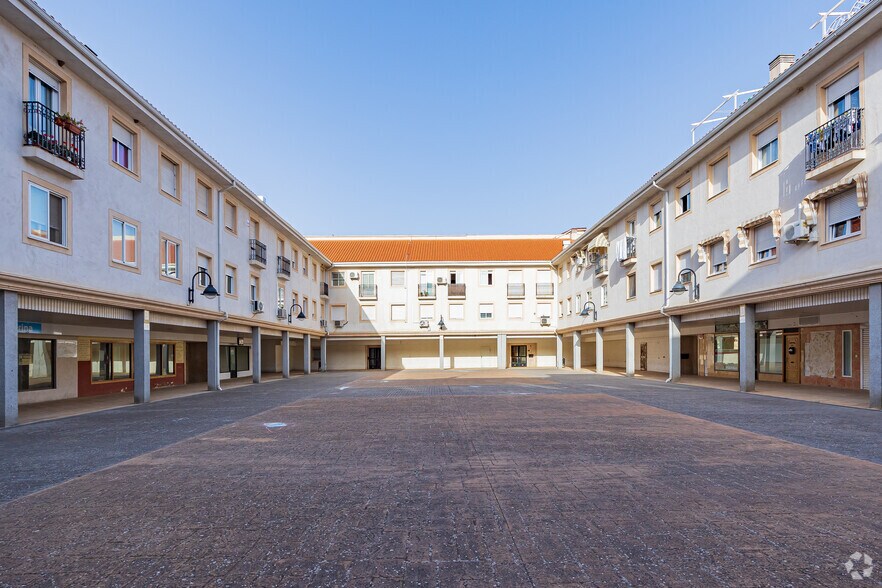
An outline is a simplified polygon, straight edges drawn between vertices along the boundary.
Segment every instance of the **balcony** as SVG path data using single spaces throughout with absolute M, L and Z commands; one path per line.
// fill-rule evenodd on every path
M 464 299 L 466 296 L 466 284 L 450 284 L 448 287 L 448 299 Z
M 864 136 L 862 130 L 862 115 L 863 109 L 850 109 L 809 133 L 805 137 L 805 161 L 806 179 L 816 179 L 826 176 L 847 166 L 855 164 L 865 158 L 864 143 Z
M 636 237 L 632 236 L 626 236 L 625 238 L 617 243 L 617 257 L 620 263 L 625 266 L 633 265 L 636 261 Z
M 507 298 L 525 298 L 525 283 L 508 283 L 507 286 Z
M 323 297 L 329 297 L 329 284 L 326 282 L 321 282 L 320 287 L 320 295 Z
M 374 284 L 359 284 L 359 298 L 364 299 L 377 299 L 377 286 Z
M 594 263 L 595 271 L 595 277 L 601 278 L 608 275 L 608 257 L 605 253 L 604 255 L 598 257 Z
M 431 283 L 425 283 L 423 284 L 419 284 L 418 289 L 418 298 L 423 299 L 436 299 L 436 288 L 435 284 Z
M 554 298 L 554 287 L 553 283 L 536 283 L 536 298 Z
M 285 279 L 290 278 L 291 272 L 291 260 L 283 256 L 277 256 L 277 275 Z
M 72 179 L 83 179 L 85 167 L 85 130 L 81 128 L 39 102 L 24 101 L 23 106 L 24 128 L 22 156 Z
M 249 256 L 249 263 L 257 267 L 264 268 L 266 267 L 266 245 L 258 240 L 256 239 L 249 239 L 249 245 L 250 249 Z

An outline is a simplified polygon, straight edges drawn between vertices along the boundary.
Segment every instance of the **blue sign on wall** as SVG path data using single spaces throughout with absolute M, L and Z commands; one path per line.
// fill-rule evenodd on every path
M 35 322 L 24 322 L 18 321 L 18 333 L 23 334 L 38 334 L 42 333 L 42 324 Z

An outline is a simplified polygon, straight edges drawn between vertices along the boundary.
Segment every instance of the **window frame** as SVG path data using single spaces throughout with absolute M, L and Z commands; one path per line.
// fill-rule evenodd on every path
M 649 290 L 650 294 L 657 294 L 661 293 L 664 287 L 663 283 L 664 281 L 664 268 L 662 260 L 660 259 L 650 263 L 650 271 Z M 656 273 L 655 268 L 658 268 L 658 282 L 655 289 L 653 289 L 653 283 Z
M 865 82 L 864 54 L 861 53 L 851 58 L 818 82 L 816 86 L 817 100 L 817 126 L 820 126 L 832 119 L 828 114 L 827 89 L 833 84 L 856 68 L 858 69 L 858 87 L 861 103 L 866 105 Z
M 345 271 L 341 271 L 331 270 L 331 287 L 337 288 L 346 287 L 346 280 Z M 339 275 L 340 279 L 340 284 L 335 283 L 336 279 Z
M 134 377 L 133 372 L 134 367 L 133 344 L 132 340 L 108 339 L 90 339 L 90 383 L 97 383 L 127 381 L 132 381 Z M 92 363 L 92 349 L 95 344 L 105 346 L 109 346 L 110 353 L 109 370 L 103 374 L 108 377 L 101 379 L 95 379 L 95 373 Z M 114 377 L 113 368 L 113 353 L 115 345 L 128 345 L 128 357 L 129 369 L 126 377 Z
M 72 244 L 72 218 L 73 208 L 71 192 L 23 171 L 22 176 L 22 242 L 28 245 L 39 247 L 51 251 L 72 255 L 73 251 Z M 30 231 L 30 188 L 31 184 L 49 193 L 50 199 L 53 194 L 64 199 L 64 205 L 63 209 L 64 217 L 62 228 L 64 232 L 64 244 L 60 244 L 32 235 Z
M 224 199 L 224 209 L 222 213 L 221 221 L 223 224 L 226 231 L 234 235 L 238 236 L 238 203 L 230 198 L 226 197 Z M 228 206 L 232 207 L 233 219 L 232 227 L 227 224 L 227 208 Z
M 151 351 L 155 351 L 156 355 L 156 361 L 155 359 L 156 368 L 160 368 L 163 363 L 165 368 L 169 366 L 161 360 L 162 355 L 161 348 L 167 347 L 170 353 L 171 364 L 173 368 L 171 372 L 159 373 L 155 373 L 153 368 L 149 369 L 151 379 L 156 378 L 164 378 L 173 377 L 177 374 L 176 347 L 176 343 L 171 341 L 150 341 L 150 347 Z
M 142 234 L 140 222 L 111 209 L 108 216 L 108 260 L 110 267 L 121 269 L 135 273 L 141 273 L 141 254 L 142 250 L 141 241 Z M 134 264 L 130 264 L 123 261 L 117 261 L 114 259 L 113 244 L 113 226 L 115 220 L 123 223 L 123 245 L 125 242 L 125 228 L 127 225 L 136 228 L 135 247 L 135 260 Z M 123 248 L 123 260 L 125 257 L 125 251 Z
M 770 225 L 774 235 L 774 224 L 770 218 L 768 221 L 750 228 L 749 243 L 750 247 L 749 251 L 751 260 L 749 265 L 754 266 L 773 262 L 779 258 L 779 242 L 780 238 L 776 238 L 774 250 L 774 254 L 763 258 L 758 257 L 760 252 L 757 248 L 756 243 L 757 234 L 760 227 L 764 227 Z
M 71 97 L 72 79 L 63 68 L 58 65 L 58 60 L 47 55 L 40 49 L 26 42 L 22 46 L 22 100 L 26 101 L 29 97 L 29 71 L 32 64 L 58 79 L 59 85 L 59 113 L 71 112 Z
M 129 117 L 113 108 L 108 107 L 108 160 L 112 167 L 125 173 L 136 180 L 141 181 L 141 134 L 139 126 Z M 121 164 L 116 162 L 114 158 L 114 150 L 113 127 L 114 123 L 118 124 L 132 134 L 133 140 L 131 151 L 132 168 L 126 168 Z
M 726 248 L 725 239 L 722 238 L 707 244 L 706 264 L 707 266 L 707 277 L 712 278 L 724 275 L 728 272 L 728 258 L 729 256 L 726 252 Z M 718 243 L 722 244 L 722 253 L 726 260 L 722 263 L 726 266 L 718 272 L 714 266 L 721 265 L 714 262 L 713 254 L 714 248 Z
M 637 285 L 637 276 L 636 271 L 630 271 L 626 276 L 626 301 L 632 301 L 637 299 L 638 292 Z
M 238 269 L 236 265 L 226 261 L 224 263 L 223 290 L 224 296 L 233 299 L 238 299 Z M 232 270 L 233 291 L 231 293 L 228 289 L 227 278 L 227 272 L 228 268 Z
M 648 206 L 648 210 L 650 234 L 662 229 L 664 224 L 664 207 L 662 199 L 651 200 Z M 656 204 L 659 208 L 658 218 L 658 222 L 656 225 L 656 219 L 655 210 Z
M 827 207 L 830 200 L 847 192 L 854 191 L 857 199 L 856 188 L 849 188 L 846 190 L 826 197 L 819 203 L 820 215 L 818 227 L 823 227 L 823 238 L 820 243 L 821 248 L 831 247 L 863 238 L 866 234 L 866 208 L 860 209 L 860 213 L 858 217 L 852 217 L 843 222 L 848 223 L 848 231 L 845 235 L 831 239 L 831 226 L 828 222 L 828 216 Z M 851 232 L 851 224 L 855 219 L 859 219 L 860 229 L 858 232 Z
M 731 165 L 730 150 L 727 146 L 723 151 L 719 152 L 713 157 L 709 159 L 706 167 L 707 181 L 707 202 L 722 196 L 729 192 L 731 188 L 731 175 L 730 171 Z M 727 159 L 726 172 L 727 176 L 726 181 L 726 187 L 718 193 L 712 194 L 712 188 L 714 179 L 713 168 L 724 159 Z
M 157 184 L 159 193 L 179 205 L 183 205 L 182 184 L 182 172 L 183 170 L 182 159 L 160 144 L 158 147 L 157 172 Z M 175 166 L 175 186 L 176 194 L 170 194 L 164 191 L 162 185 L 162 160 L 165 159 Z
M 57 388 L 57 340 L 48 338 L 44 336 L 22 336 L 20 333 L 17 337 L 17 343 L 16 348 L 18 357 L 17 364 L 17 380 L 16 385 L 19 393 L 40 390 L 51 390 Z M 33 341 L 50 342 L 50 357 L 51 381 L 47 384 L 38 385 L 22 388 L 20 371 L 24 366 L 20 363 L 21 359 L 21 346 L 26 340 L 29 350 Z M 33 361 L 26 366 L 33 365 Z
M 681 180 L 675 187 L 676 201 L 676 209 L 675 220 L 680 218 L 692 212 L 693 208 L 692 204 L 693 202 L 693 197 L 692 193 L 694 188 L 691 175 L 689 177 L 681 178 Z M 681 200 L 682 196 L 681 192 L 684 186 L 689 185 L 690 189 L 687 193 L 688 195 L 689 208 L 687 210 L 683 210 Z
M 197 172 L 195 180 L 194 208 L 197 217 L 199 217 L 208 222 L 213 222 L 214 214 L 214 205 L 213 207 L 215 191 L 214 184 L 209 181 L 202 175 Z M 201 186 L 208 189 L 208 201 L 207 206 L 208 210 L 204 212 L 199 210 L 199 194 Z
M 159 278 L 166 281 L 181 284 L 183 279 L 181 274 L 183 274 L 181 261 L 182 245 L 182 240 L 162 232 L 159 232 Z M 176 277 L 170 276 L 163 272 L 163 259 L 167 254 L 167 244 L 173 244 L 177 246 L 175 267 L 176 271 Z
M 750 133 L 750 151 L 751 179 L 760 175 L 766 171 L 776 166 L 781 161 L 781 113 L 779 112 L 769 117 L 768 117 L 754 127 Z M 776 127 L 776 136 L 774 141 L 777 142 L 776 152 L 777 156 L 775 160 L 768 164 L 762 166 L 759 150 L 765 146 L 758 145 L 758 139 L 759 135 L 774 126 Z
M 390 304 L 390 322 L 400 323 L 401 322 L 406 322 L 407 318 L 407 306 L 404 304 Z M 402 309 L 402 318 L 395 318 L 395 311 L 396 307 Z
M 214 257 L 212 253 L 203 249 L 197 248 L 195 254 L 194 273 L 202 267 L 199 262 L 199 257 L 201 256 L 205 258 L 207 262 L 205 269 L 210 275 L 212 273 L 214 264 Z M 196 279 L 196 285 L 202 288 L 206 287 L 208 283 L 203 274 L 200 274 Z
M 493 320 L 495 317 L 495 305 L 491 302 L 478 303 L 478 320 Z M 490 313 L 482 312 L 482 307 L 490 307 Z

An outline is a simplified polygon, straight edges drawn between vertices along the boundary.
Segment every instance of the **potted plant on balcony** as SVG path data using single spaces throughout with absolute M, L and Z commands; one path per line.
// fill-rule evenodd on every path
M 69 131 L 75 135 L 79 135 L 86 130 L 86 128 L 83 121 L 74 119 L 68 112 L 55 117 L 55 124 Z

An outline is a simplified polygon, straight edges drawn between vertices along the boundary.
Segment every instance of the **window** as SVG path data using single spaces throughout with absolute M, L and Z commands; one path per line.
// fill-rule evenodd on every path
M 662 205 L 661 200 L 650 205 L 650 232 L 662 228 Z
M 312 273 L 313 281 L 317 281 L 318 279 L 318 268 L 317 263 L 313 262 L 312 265 L 313 272 Z
M 406 310 L 405 305 L 401 304 L 391 304 L 391 321 L 406 321 Z
M 681 253 L 677 254 L 677 265 L 676 269 L 677 273 L 677 278 L 679 281 L 681 272 L 686 269 L 691 269 L 691 258 L 692 256 L 691 251 L 686 251 Z M 691 279 L 690 275 L 687 279 Z
M 709 275 L 716 275 L 726 272 L 727 266 L 727 258 L 725 250 L 725 242 L 721 239 L 709 245 L 710 251 L 710 270 Z
M 361 320 L 371 322 L 376 321 L 377 314 L 376 311 L 376 306 L 371 305 L 369 306 L 361 306 Z
M 782 331 L 761 331 L 758 336 L 758 349 L 757 368 L 760 373 L 773 374 L 783 374 L 783 358 L 784 336 Z
M 19 338 L 18 343 L 18 390 L 22 391 L 55 388 L 56 341 L 50 340 Z
M 627 279 L 626 283 L 627 289 L 627 299 L 632 299 L 636 298 L 637 290 L 637 285 L 636 274 L 632 273 L 627 275 Z
M 464 306 L 461 304 L 449 304 L 449 318 L 452 320 L 464 320 Z
M 728 176 L 729 157 L 727 153 L 721 158 L 710 164 L 709 169 L 710 197 L 712 198 L 722 193 L 727 190 L 729 185 Z
M 332 321 L 347 321 L 347 305 L 332 305 L 331 308 L 331 317 L 330 317 Z M 368 307 L 361 307 L 361 320 L 367 320 L 365 315 L 366 311 L 364 310 Z
M 852 361 L 853 351 L 853 345 L 852 330 L 842 330 L 842 377 L 852 377 L 853 373 Z
M 488 286 L 493 285 L 493 270 L 481 270 L 479 278 L 479 284 L 483 286 Z
M 111 246 L 112 254 L 111 260 L 116 263 L 131 267 L 136 267 L 138 262 L 137 245 L 138 247 L 138 226 L 128 221 L 113 217 L 111 222 L 112 228 L 112 242 Z
M 280 284 L 277 287 L 277 307 L 280 309 L 286 309 L 286 293 L 284 285 Z
M 829 120 L 840 115 L 853 108 L 860 108 L 859 72 L 859 68 L 856 67 L 826 87 L 827 113 Z
M 600 302 L 602 307 L 607 306 L 608 302 L 608 284 L 602 284 L 600 288 Z
M 177 200 L 180 200 L 179 189 L 179 164 L 164 154 L 160 152 L 159 161 L 160 189 L 162 193 Z
M 67 247 L 67 207 L 68 201 L 66 197 L 33 183 L 29 183 L 28 206 L 28 237 L 63 247 Z
M 150 374 L 153 376 L 166 376 L 175 374 L 175 345 L 172 343 L 161 343 L 150 346 Z
M 552 305 L 548 302 L 544 302 L 542 303 L 538 303 L 537 306 L 536 314 L 541 317 L 546 317 L 550 318 L 551 314 Z
M 421 304 L 419 306 L 420 320 L 434 319 L 434 305 L 430 304 Z
M 236 296 L 237 290 L 236 268 L 230 265 L 225 265 L 225 293 L 230 296 Z
M 308 256 L 304 254 L 302 257 L 302 271 L 303 275 L 308 277 L 308 266 L 309 262 L 308 260 Z
M 225 228 L 233 233 L 237 233 L 237 206 L 228 200 L 226 200 L 224 210 L 224 224 Z
M 577 312 L 580 312 L 583 307 L 581 294 L 577 294 L 575 297 L 575 305 L 574 307 Z
M 551 270 L 537 270 L 537 282 L 541 284 L 552 284 Z
M 178 280 L 180 279 L 178 262 L 179 258 L 179 254 L 180 244 L 166 237 L 160 239 L 161 246 L 160 257 L 160 273 L 162 277 Z
M 514 303 L 508 305 L 508 319 L 523 319 L 523 304 Z
M 299 304 L 299 295 L 296 291 L 292 291 L 292 303 L 297 304 Z
M 522 270 L 508 270 L 508 284 L 523 284 L 523 274 Z
M 636 219 L 628 219 L 625 224 L 625 232 L 627 236 L 636 236 Z
M 449 273 L 449 284 L 453 285 L 454 284 L 462 284 L 464 283 L 463 279 L 463 275 L 461 270 L 451 270 Z
M 662 263 L 658 262 L 659 263 L 652 264 L 650 268 L 650 279 L 651 277 L 650 290 L 651 293 L 660 292 L 662 289 L 663 276 Z
M 296 273 L 299 268 L 299 255 L 298 251 L 292 248 L 291 265 L 292 263 L 292 271 Z
M 317 312 L 317 303 L 316 301 L 312 301 L 312 320 L 316 320 Z
M 558 311 L 559 317 L 563 317 L 564 315 L 564 303 L 561 299 L 559 302 L 558 300 Z
M 827 242 L 840 240 L 857 235 L 861 233 L 861 211 L 857 201 L 857 194 L 855 189 L 851 189 L 825 200 L 825 216 L 827 228 Z
M 732 334 L 727 334 L 723 335 L 714 335 L 714 370 L 718 371 L 739 372 L 739 340 L 738 335 Z
M 308 316 L 309 312 L 309 300 L 307 296 L 304 296 L 303 299 L 302 306 L 304 315 Z
M 759 262 L 775 258 L 777 255 L 777 243 L 772 222 L 768 222 L 752 229 L 754 245 L 754 261 Z
M 53 111 L 60 112 L 61 108 L 59 100 L 60 96 L 61 84 L 56 78 L 34 63 L 29 63 L 29 70 L 28 85 L 29 83 L 28 100 L 34 102 L 38 102 Z M 32 128 L 40 129 L 43 125 L 41 120 L 37 125 L 32 125 Z M 38 114 L 34 116 L 41 118 Z
M 400 287 L 405 285 L 405 272 L 401 270 L 392 270 L 391 273 L 391 285 L 394 287 Z
M 131 343 L 111 342 L 91 342 L 91 363 L 92 381 L 104 381 L 122 379 L 128 379 L 132 378 L 131 365 Z
M 286 249 L 286 245 L 284 239 L 280 238 L 277 238 L 277 255 L 280 256 L 285 257 Z
M 572 298 L 568 297 L 565 302 L 565 307 L 566 315 L 571 315 L 572 313 Z
M 200 180 L 197 180 L 196 187 L 196 209 L 198 213 L 205 217 L 210 219 L 212 215 L 212 188 L 208 185 Z
M 113 162 L 130 172 L 135 173 L 135 160 L 136 134 L 120 123 L 116 119 L 112 119 L 112 133 L 111 158 Z
M 260 240 L 260 222 L 250 216 L 248 220 L 249 234 L 249 238 Z
M 201 252 L 197 252 L 197 258 L 196 262 L 197 266 L 197 271 L 202 270 L 205 272 L 210 272 L 211 266 L 211 257 Z M 199 273 L 196 279 L 199 286 L 203 288 L 208 286 L 208 277 L 203 273 Z
M 778 160 L 778 124 L 777 121 L 754 136 L 755 150 L 754 155 L 756 159 L 756 170 L 760 170 L 774 163 Z
M 345 276 L 344 272 L 332 271 L 331 278 L 331 285 L 335 287 L 341 287 L 345 286 Z
M 220 367 L 219 371 L 222 373 L 241 372 L 245 372 L 250 370 L 250 363 L 251 349 L 249 346 L 227 345 L 220 345 Z
M 677 187 L 677 216 L 687 213 L 691 210 L 691 181 Z
M 479 304 L 479 319 L 493 319 L 493 304 Z
M 253 302 L 259 300 L 259 277 L 251 275 L 250 280 L 250 288 L 249 290 L 250 294 L 250 298 Z

